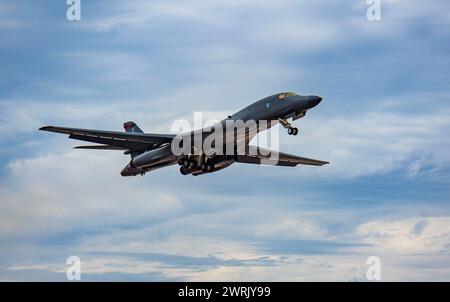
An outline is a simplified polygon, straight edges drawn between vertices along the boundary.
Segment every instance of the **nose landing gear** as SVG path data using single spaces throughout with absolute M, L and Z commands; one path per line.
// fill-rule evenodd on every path
M 289 127 L 288 130 L 288 134 L 290 135 L 294 135 L 294 136 L 298 134 L 298 128 L 293 127 Z
M 279 118 L 279 121 L 282 126 L 287 129 L 288 134 L 291 135 L 297 135 L 299 131 L 298 128 L 294 127 L 285 119 Z

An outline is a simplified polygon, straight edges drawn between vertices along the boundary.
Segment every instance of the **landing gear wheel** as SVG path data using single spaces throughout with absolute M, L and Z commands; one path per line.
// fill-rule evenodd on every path
M 293 128 L 293 134 L 294 136 L 298 134 L 299 131 L 298 128 Z
M 197 162 L 194 160 L 189 160 L 188 163 L 188 168 L 193 169 L 197 168 Z
M 188 175 L 189 174 L 184 166 L 183 166 L 181 167 L 180 168 L 180 173 L 183 175 Z
M 289 127 L 287 132 L 288 132 L 289 135 L 293 135 L 294 133 L 294 129 L 295 128 Z
M 188 169 L 190 165 L 190 161 L 186 159 L 187 160 L 182 160 L 181 163 L 182 164 L 181 167 L 185 167 L 183 168 Z
M 208 162 L 202 164 L 201 167 L 204 172 L 210 172 L 214 171 L 214 163 L 213 163 L 209 161 L 206 161 Z

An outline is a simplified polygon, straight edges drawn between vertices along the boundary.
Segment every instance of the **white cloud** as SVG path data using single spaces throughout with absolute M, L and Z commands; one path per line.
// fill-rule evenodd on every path
M 69 255 L 82 255 L 83 273 L 98 276 L 121 273 L 138 275 L 158 273 L 167 278 L 196 281 L 265 280 L 276 281 L 327 280 L 331 281 L 364 280 L 366 266 L 365 259 L 370 255 L 380 255 L 383 265 L 383 280 L 448 280 L 448 270 L 435 265 L 435 261 L 448 261 L 447 247 L 450 243 L 450 234 L 446 227 L 450 222 L 449 217 L 416 217 L 398 219 L 393 216 L 388 220 L 360 218 L 363 222 L 354 226 L 356 211 L 333 210 L 326 215 L 320 210 L 313 211 L 292 207 L 288 199 L 275 201 L 271 196 L 235 196 L 231 199 L 226 193 L 205 196 L 202 192 L 186 192 L 182 185 L 168 193 L 163 193 L 167 186 L 154 183 L 173 181 L 173 173 L 180 177 L 177 171 L 167 170 L 152 177 L 124 179 L 119 176 L 117 168 L 122 159 L 121 154 L 110 153 L 70 151 L 59 155 L 53 153 L 36 158 L 13 161 L 10 165 L 10 181 L 2 183 L 1 222 L 0 230 L 3 237 L 49 236 L 80 231 L 87 233 L 67 244 L 57 257 L 43 258 L 38 256 L 43 252 L 29 251 L 35 261 L 16 261 L 7 267 L 10 272 L 33 271 L 54 272 L 64 280 L 66 265 L 60 260 Z M 325 242 L 334 248 L 324 255 L 317 249 L 310 253 L 306 247 L 314 241 Z M 278 245 L 281 241 L 297 245 L 293 252 Z M 348 226 L 334 231 L 334 226 L 341 221 Z M 297 197 L 296 205 L 311 197 L 303 194 L 303 198 Z M 130 229 L 114 228 L 138 223 L 136 227 Z M 15 244 L 9 243 L 8 248 L 14 249 Z M 89 230 L 103 230 L 91 234 Z M 185 257 L 180 260 L 170 257 Z M 418 267 L 425 267 L 418 273 Z M 22 255 L 28 250 L 22 249 Z
M 361 176 L 385 174 L 399 169 L 406 170 L 406 174 L 412 176 L 416 175 L 424 169 L 447 169 L 450 164 L 450 158 L 447 151 L 450 147 L 450 140 L 447 134 L 450 130 L 450 113 L 446 105 L 440 102 L 443 107 L 421 112 L 404 113 L 399 110 L 381 109 L 376 108 L 364 111 L 342 112 L 336 112 L 335 116 L 315 116 L 313 111 L 297 123 L 301 131 L 299 138 L 293 138 L 281 137 L 282 146 L 281 150 L 287 150 L 306 156 L 325 159 L 331 162 L 329 166 L 319 169 L 318 173 L 332 177 L 352 178 Z M 326 99 L 320 106 L 327 106 Z M 408 109 L 406 102 L 401 108 Z
M 366 257 L 373 254 L 382 257 L 384 280 L 446 280 L 449 271 L 435 266 L 435 261 L 447 262 L 446 247 L 450 242 L 446 226 L 449 222 L 447 217 L 409 218 L 397 221 L 394 215 L 391 221 L 375 220 L 363 222 L 352 232 L 333 231 L 333 225 L 342 219 L 351 221 L 355 218 L 341 212 L 323 216 L 320 211 L 295 210 L 288 205 L 288 199 L 274 203 L 272 196 L 257 196 L 250 198 L 234 196 L 232 202 L 227 195 L 215 194 L 213 201 L 202 193 L 183 193 L 185 188 L 179 185 L 179 190 L 163 193 L 167 185 L 157 186 L 155 179 L 162 183 L 172 181 L 174 173 L 179 178 L 178 172 L 170 169 L 142 178 L 122 179 L 118 173 L 127 160 L 119 153 L 64 151 L 71 144 L 62 136 L 58 136 L 60 144 L 52 146 L 61 154 L 53 151 L 46 155 L 12 161 L 9 167 L 9 180 L 2 183 L 1 230 L 3 236 L 39 234 L 59 234 L 79 229 L 108 230 L 100 235 L 86 235 L 69 247 L 67 252 L 88 255 L 85 261 L 85 273 L 95 275 L 120 273 L 129 274 L 162 273 L 164 277 L 191 280 L 364 280 Z M 302 133 L 298 146 L 291 145 L 283 147 L 294 153 L 331 160 L 335 168 L 322 171 L 309 169 L 308 179 L 314 174 L 322 173 L 327 177 L 352 177 L 385 173 L 404 165 L 412 176 L 430 163 L 448 165 L 446 134 L 449 126 L 447 110 L 421 112 L 409 115 L 398 113 L 398 104 L 387 106 L 381 101 L 382 106 L 376 106 L 366 113 L 342 115 L 326 118 L 312 112 L 299 122 Z M 269 243 L 273 240 L 323 240 L 331 242 L 352 242 L 368 246 L 343 246 L 329 255 L 302 254 L 300 249 L 296 254 L 266 250 L 256 243 L 260 241 Z M 126 253 L 155 253 L 187 257 L 213 257 L 218 260 L 215 265 L 195 266 L 173 266 L 156 257 L 152 260 L 136 259 Z M 63 273 L 65 264 L 42 261 L 38 263 L 16 263 L 9 268 L 13 271 L 39 270 Z M 97 111 L 84 106 L 72 106 L 61 111 L 75 112 L 73 119 L 95 118 L 104 113 L 99 105 Z M 113 230 L 117 224 L 125 225 L 146 221 L 157 221 L 149 226 L 131 230 Z M 417 150 L 431 155 L 408 163 L 409 156 Z M 118 124 L 122 117 L 114 113 L 108 123 Z M 311 196 L 304 192 L 296 203 L 307 202 Z M 239 166 L 241 176 L 255 171 Z M 37 114 L 21 109 L 25 116 Z M 286 137 L 281 141 L 292 143 L 292 137 Z M 271 171 L 281 175 L 286 172 L 280 169 Z M 427 268 L 417 274 L 417 267 Z M 244 266 L 241 261 L 254 261 Z M 260 259 L 270 259 L 270 265 Z M 148 129 L 159 126 L 150 124 Z M 48 116 L 44 111 L 39 116 Z M 99 257 L 96 253 L 107 253 Z
M 359 226 L 356 231 L 356 235 L 361 237 L 364 242 L 372 245 L 371 250 L 377 250 L 384 253 L 388 251 L 401 255 L 440 254 L 448 254 L 448 248 L 450 245 L 450 232 L 449 228 L 450 222 L 450 217 L 445 217 L 413 218 L 392 221 L 380 220 L 367 222 Z
M 31 159 L 15 160 L 10 165 L 10 176 L 8 181 L 3 181 L 0 187 L 2 197 L 1 210 L 0 231 L 4 236 L 10 234 L 49 234 L 67 231 L 73 231 L 79 228 L 100 226 L 104 227 L 113 226 L 120 223 L 131 224 L 144 220 L 160 219 L 164 217 L 170 217 L 178 212 L 182 206 L 177 197 L 171 194 L 159 191 L 156 186 L 143 186 L 124 178 L 120 176 L 121 165 L 125 165 L 126 161 L 121 154 L 113 153 L 82 153 L 74 150 L 60 155 L 50 154 Z M 153 188 L 152 194 L 147 193 Z
M 283 6 L 283 4 L 275 4 L 270 1 L 245 1 L 237 0 L 222 2 L 215 2 L 198 0 L 192 1 L 180 0 L 178 1 L 154 1 L 150 2 L 146 1 L 135 1 L 126 5 L 122 3 L 114 3 L 108 7 L 116 13 L 98 18 L 87 24 L 86 28 L 98 31 L 105 31 L 117 29 L 131 28 L 135 29 L 141 27 L 146 26 L 151 28 L 151 24 L 157 23 L 166 20 L 178 19 L 187 22 L 198 22 L 206 26 L 218 24 L 229 24 L 230 17 L 233 17 L 233 14 L 243 10 L 268 9 Z M 287 1 L 287 6 L 291 3 Z
M 309 53 L 333 46 L 374 39 L 383 39 L 400 38 L 413 28 L 415 22 L 424 20 L 433 26 L 433 32 L 444 34 L 450 19 L 447 12 L 449 7 L 447 1 L 439 1 L 431 5 L 427 2 L 400 0 L 382 1 L 382 20 L 378 22 L 369 22 L 366 18 L 367 5 L 365 1 L 355 1 L 348 3 L 329 1 L 316 1 L 309 3 L 300 3 L 296 1 L 242 1 L 238 0 L 222 2 L 200 1 L 185 1 L 135 1 L 131 4 L 116 3 L 105 10 L 103 14 L 81 25 L 87 29 L 97 31 L 117 31 L 122 39 L 139 38 L 136 32 L 148 32 L 153 39 L 160 39 L 157 31 L 166 30 L 165 25 L 170 24 L 183 31 L 187 28 L 198 28 L 212 34 L 210 44 L 216 43 L 214 38 L 232 30 L 235 43 L 225 42 L 225 48 L 232 49 L 234 53 L 245 53 L 249 48 L 271 54 L 278 53 Z M 177 37 L 176 41 L 183 49 L 186 41 Z M 202 49 L 205 43 L 199 43 L 197 52 L 206 53 Z M 186 31 L 186 35 L 192 35 L 195 42 L 195 32 Z M 164 41 L 172 41 L 172 36 L 164 36 Z
M 156 235 L 162 230 L 146 228 L 94 235 L 86 237 L 66 252 L 82 255 L 82 270 L 84 274 L 102 275 L 111 273 L 134 274 L 160 273 L 165 277 L 193 281 L 366 281 L 365 274 L 368 267 L 365 261 L 370 256 L 375 255 L 380 257 L 382 266 L 382 281 L 419 281 L 428 280 L 441 281 L 448 280 L 450 269 L 445 264 L 450 260 L 447 247 L 450 242 L 450 237 L 446 227 L 449 222 L 449 217 L 441 217 L 418 217 L 396 220 L 373 220 L 359 225 L 349 234 L 338 235 L 367 245 L 345 246 L 333 253 L 285 253 L 281 250 L 275 253 L 268 253 L 245 240 L 229 240 L 218 237 L 213 234 L 201 236 L 178 236 L 162 237 Z M 63 279 L 66 268 L 63 263 L 51 262 L 45 263 L 19 264 L 9 267 L 9 270 L 38 270 L 60 272 Z M 272 238 L 277 238 L 275 234 L 264 234 Z M 172 222 L 166 222 L 161 227 L 166 227 Z M 323 237 L 317 233 L 317 238 Z M 184 228 L 190 225 L 185 223 Z

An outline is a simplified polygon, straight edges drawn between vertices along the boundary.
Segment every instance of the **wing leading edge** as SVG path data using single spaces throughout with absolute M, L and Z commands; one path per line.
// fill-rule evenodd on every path
M 101 144 L 100 146 L 81 146 L 81 149 L 93 149 L 116 150 L 129 150 L 133 151 L 142 150 L 153 148 L 165 143 L 170 143 L 175 136 L 171 134 L 154 134 L 136 133 L 124 132 L 108 131 L 89 129 L 72 128 L 64 127 L 45 126 L 38 130 L 60 133 L 69 135 L 69 138 Z

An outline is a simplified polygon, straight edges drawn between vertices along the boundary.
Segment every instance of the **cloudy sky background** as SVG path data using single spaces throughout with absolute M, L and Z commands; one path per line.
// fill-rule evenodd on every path
M 82 258 L 82 280 L 300 281 L 307 280 L 365 281 L 367 257 L 374 255 L 381 258 L 383 280 L 450 280 L 450 3 L 446 1 L 382 0 L 382 21 L 370 22 L 366 19 L 367 1 L 293 1 L 244 0 L 212 1 L 82 1 L 82 21 L 69 23 L 66 18 L 67 1 L 0 1 L 0 280 L 66 280 L 66 258 L 73 255 Z M 61 135 L 39 132 L 37 128 L 48 124 L 122 131 L 124 121 L 133 120 L 147 132 L 168 133 L 173 120 L 183 118 L 192 120 L 194 111 L 201 111 L 208 117 L 220 119 L 263 97 L 282 91 L 321 95 L 325 100 L 297 124 L 301 135 L 292 138 L 280 130 L 281 149 L 296 154 L 331 161 L 327 167 L 278 168 L 236 164 L 220 172 L 200 177 L 182 176 L 176 167 L 154 171 L 144 177 L 122 178 L 119 173 L 130 159 L 119 152 L 73 150 L 79 143 Z

